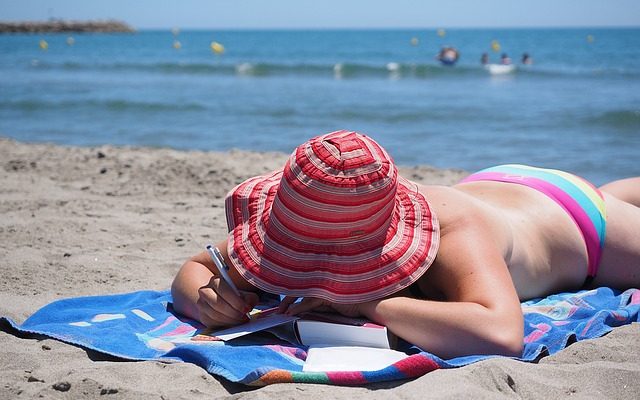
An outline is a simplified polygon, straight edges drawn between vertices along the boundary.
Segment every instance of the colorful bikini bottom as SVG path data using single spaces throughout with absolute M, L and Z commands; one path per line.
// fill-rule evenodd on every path
M 577 176 L 559 170 L 538 168 L 522 165 L 511 164 L 492 167 L 477 172 L 463 179 L 460 183 L 479 181 L 495 181 L 519 184 L 530 187 L 546 195 L 562 207 L 576 223 L 584 239 L 586 245 L 588 258 L 588 276 L 592 278 L 596 276 L 605 239 L 606 223 L 606 212 L 604 200 L 601 192 L 589 182 Z

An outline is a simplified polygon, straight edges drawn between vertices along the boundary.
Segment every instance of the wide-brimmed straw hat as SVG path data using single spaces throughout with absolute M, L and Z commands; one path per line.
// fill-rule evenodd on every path
M 427 201 L 414 184 L 398 175 L 396 166 L 384 149 L 369 137 L 355 132 L 338 131 L 314 138 L 301 145 L 292 153 L 283 170 L 249 179 L 228 192 L 225 205 L 229 231 L 228 252 L 231 262 L 247 281 L 264 291 L 292 296 L 321 298 L 337 303 L 358 303 L 385 297 L 408 286 L 419 278 L 433 262 L 439 245 L 439 224 Z

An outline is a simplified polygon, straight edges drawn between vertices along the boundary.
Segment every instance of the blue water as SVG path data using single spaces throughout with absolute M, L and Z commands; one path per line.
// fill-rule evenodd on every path
M 338 129 L 356 130 L 369 134 L 385 146 L 400 165 L 426 164 L 475 170 L 498 163 L 517 162 L 570 170 L 598 183 L 640 173 L 640 29 L 468 30 L 448 30 L 442 38 L 434 30 L 306 31 L 185 31 L 174 37 L 170 31 L 143 31 L 133 35 L 119 34 L 72 35 L 76 43 L 67 45 L 68 35 L 0 35 L 0 134 L 24 141 L 42 141 L 76 145 L 118 144 L 122 145 L 166 146 L 181 149 L 224 150 L 231 148 L 289 151 L 311 136 Z M 478 62 L 484 51 L 497 63 L 501 54 L 491 51 L 492 39 L 518 63 L 523 52 L 531 54 L 535 62 L 506 75 L 490 75 Z M 456 46 L 462 56 L 455 67 L 441 67 L 433 57 L 444 44 Z M 209 45 L 214 40 L 226 46 L 224 55 L 213 55 Z M 49 43 L 46 52 L 37 45 L 42 38 Z M 171 46 L 176 39 L 182 46 L 178 51 Z M 415 47 L 410 42 L 414 36 L 420 42 Z

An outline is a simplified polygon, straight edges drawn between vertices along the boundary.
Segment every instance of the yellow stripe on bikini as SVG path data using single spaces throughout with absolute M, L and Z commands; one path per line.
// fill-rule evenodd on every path
M 541 170 L 558 175 L 559 176 L 568 181 L 575 186 L 588 197 L 600 213 L 606 220 L 606 210 L 604 200 L 598 194 L 595 189 L 582 179 L 572 174 L 560 170 L 527 166 L 527 165 L 510 164 L 509 167 L 518 168 L 535 171 L 540 171 Z

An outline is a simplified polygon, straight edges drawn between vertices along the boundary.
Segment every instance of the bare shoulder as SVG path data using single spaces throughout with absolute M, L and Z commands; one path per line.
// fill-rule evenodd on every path
M 490 233 L 494 240 L 498 237 L 503 237 L 507 234 L 502 216 L 495 206 L 467 192 L 454 187 L 442 186 L 419 186 L 420 190 L 428 200 L 440 223 L 443 236 L 453 231 L 460 232 L 464 234 L 470 234 L 477 232 Z
M 440 221 L 441 229 L 440 247 L 434 264 L 425 275 L 425 284 L 435 291 L 441 292 L 448 301 L 468 301 L 482 304 L 488 307 L 495 306 L 501 301 L 518 302 L 518 297 L 514 288 L 505 259 L 505 249 L 508 245 L 508 234 L 498 218 L 492 214 L 492 208 L 468 194 L 454 188 L 425 186 L 423 190 Z

